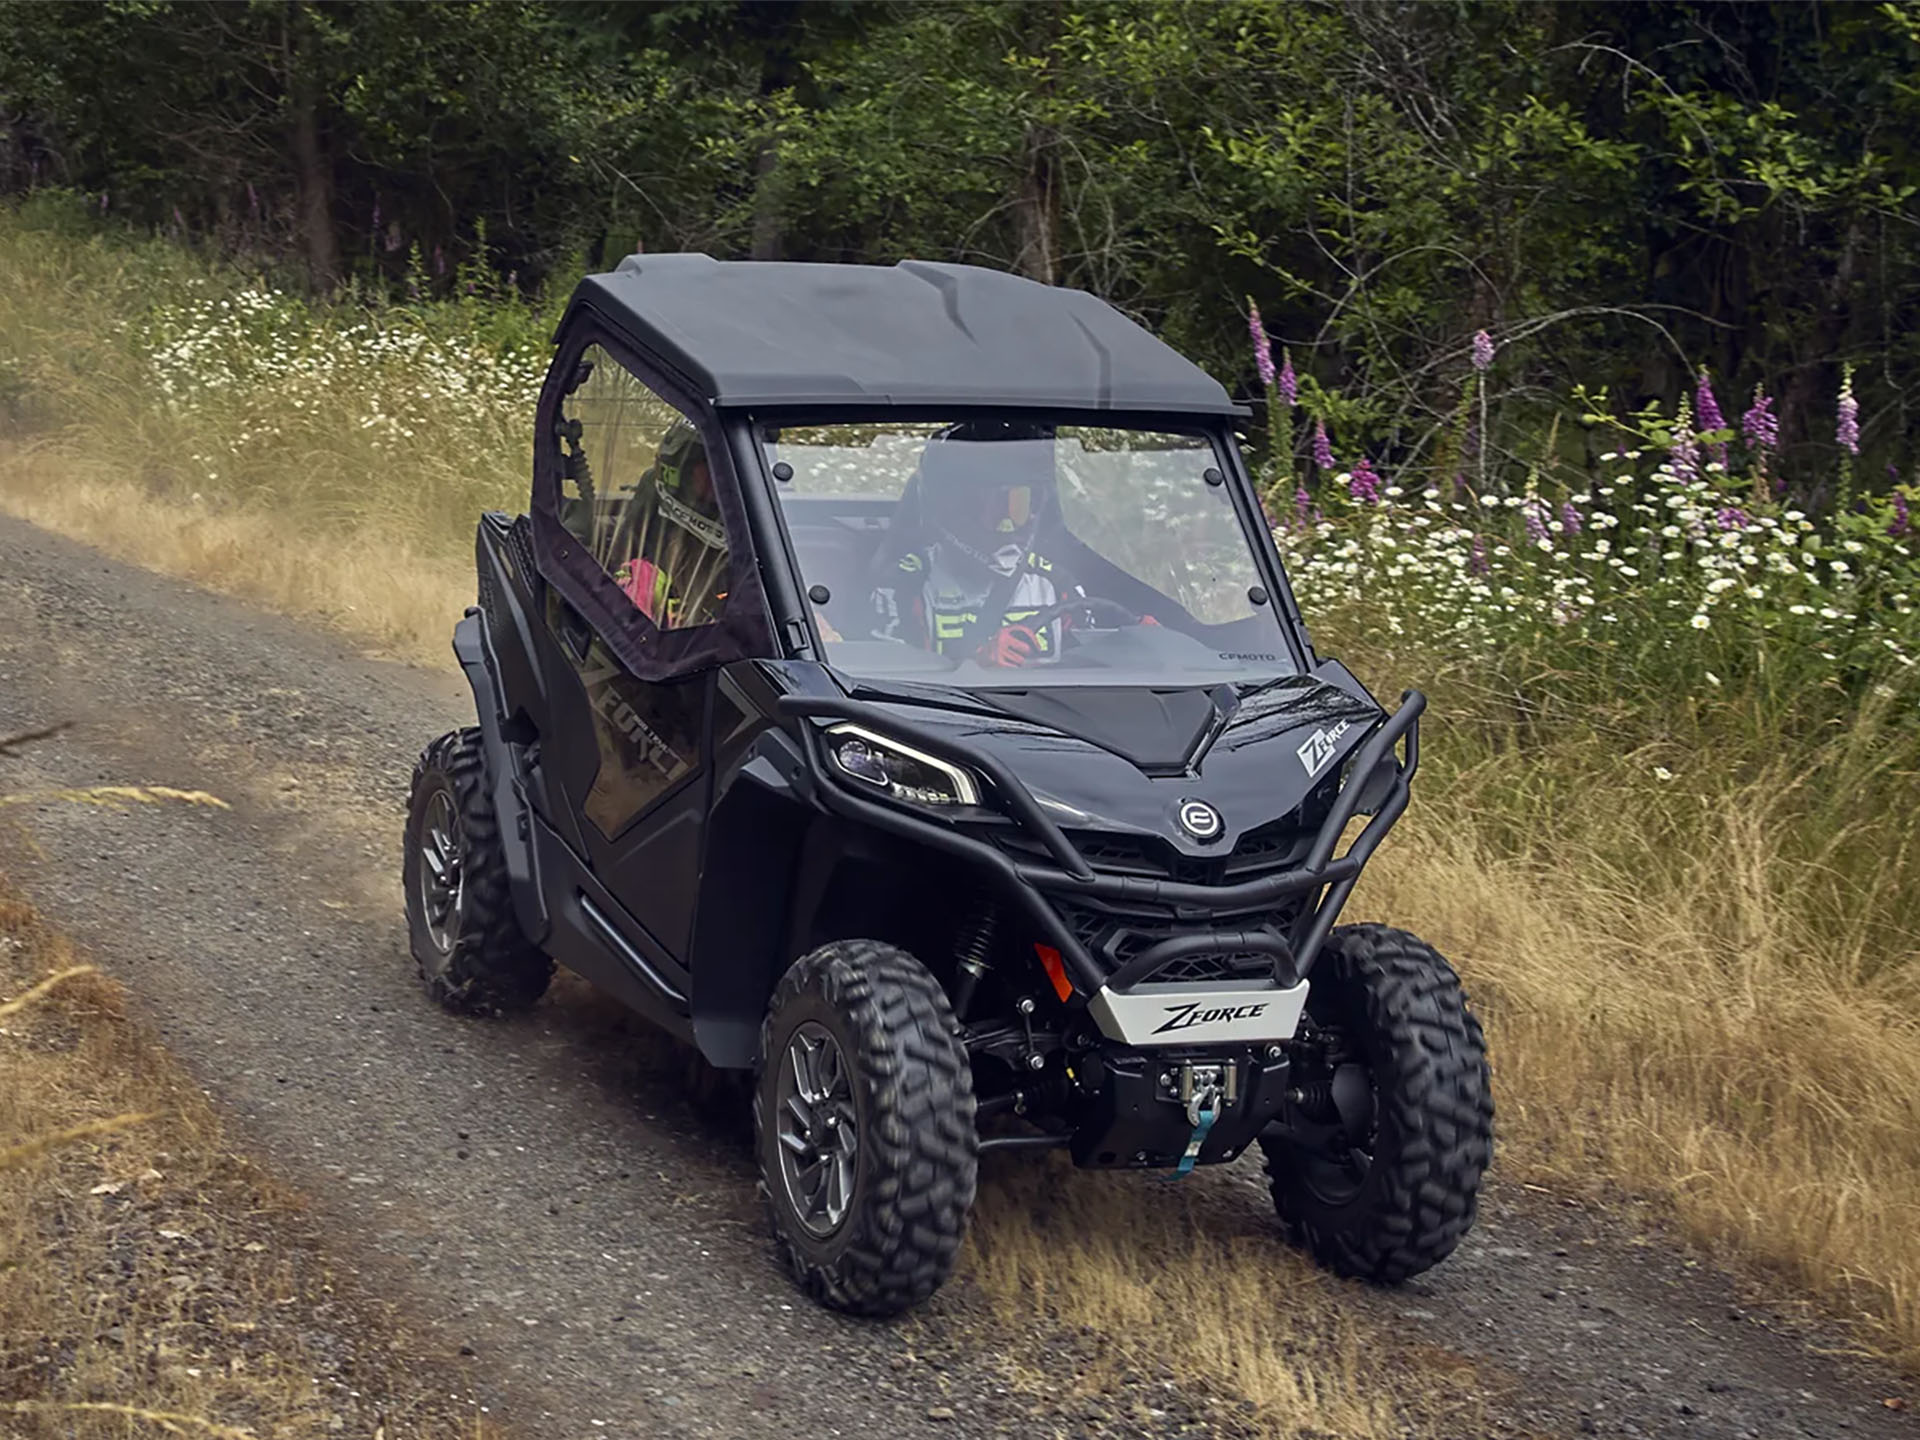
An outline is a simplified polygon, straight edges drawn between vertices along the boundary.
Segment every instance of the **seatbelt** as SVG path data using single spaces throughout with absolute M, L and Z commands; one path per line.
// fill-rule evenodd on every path
M 1030 549 L 1023 549 L 1021 558 L 1007 575 L 999 579 L 986 595 L 972 625 L 963 632 L 960 649 L 963 656 L 973 656 L 987 639 L 1006 625 L 1005 615 L 1020 581 L 1029 572 L 1028 563 L 1032 553 Z

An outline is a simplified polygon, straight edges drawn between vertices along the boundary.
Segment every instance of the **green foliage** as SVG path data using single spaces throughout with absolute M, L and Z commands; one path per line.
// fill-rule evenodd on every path
M 1470 6 L 1371 1 L 1278 5 L 1259 0 L 956 0 L 941 5 L 780 0 L 650 0 L 636 4 L 126 0 L 86 7 L 0 0 L 0 191 L 62 186 L 87 194 L 101 218 L 303 267 L 317 287 L 441 295 L 559 284 L 636 248 L 886 262 L 909 255 L 995 265 L 1090 289 L 1139 316 L 1257 402 L 1261 397 L 1232 316 L 1251 293 L 1337 436 L 1394 464 L 1524 471 L 1526 445 L 1571 385 L 1606 386 L 1629 407 L 1676 400 L 1704 364 L 1735 394 L 1778 384 L 1781 473 L 1803 480 L 1832 474 L 1833 401 L 1844 364 L 1860 375 L 1863 488 L 1914 461 L 1909 395 L 1920 383 L 1920 82 L 1920 28 L 1910 7 L 1492 1 Z M 1481 437 L 1461 417 L 1467 336 L 1485 327 L 1501 344 Z

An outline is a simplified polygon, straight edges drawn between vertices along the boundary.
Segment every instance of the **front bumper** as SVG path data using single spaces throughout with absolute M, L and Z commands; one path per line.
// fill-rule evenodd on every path
M 1386 718 L 1356 752 L 1342 785 L 1301 865 L 1236 883 L 1214 885 L 1096 871 L 1010 769 L 996 757 L 944 734 L 842 696 L 786 695 L 776 703 L 780 714 L 798 719 L 857 721 L 987 776 L 1006 815 L 1042 845 L 1055 864 L 1026 863 L 940 819 L 851 793 L 830 780 L 815 787 L 819 802 L 836 815 L 965 859 L 997 878 L 1006 897 L 1020 908 L 1046 943 L 1058 950 L 1077 991 L 1092 1005 L 1102 997 L 1120 1035 L 1101 1026 L 1116 1041 L 1137 1028 L 1136 1002 L 1162 1004 L 1152 983 L 1160 971 L 1191 955 L 1222 952 L 1271 956 L 1278 981 L 1271 987 L 1250 987 L 1262 997 L 1237 1003 L 1274 1005 L 1273 1018 L 1245 1016 L 1278 1025 L 1299 1006 L 1277 997 L 1304 980 L 1368 858 L 1405 810 L 1418 763 L 1418 720 L 1427 703 L 1419 691 L 1407 691 L 1397 712 Z M 1182 917 L 1176 932 L 1113 965 L 1095 954 L 1062 914 L 1062 908 L 1086 902 L 1163 908 Z M 817 775 L 831 773 L 813 725 L 800 726 Z M 1344 831 L 1365 802 L 1372 814 L 1342 855 L 1334 855 Z M 1259 914 L 1283 906 L 1291 913 L 1283 928 L 1260 920 Z M 1232 1044 L 1254 1039 L 1250 1030 L 1234 1030 Z M 1221 922 L 1254 915 L 1255 923 L 1234 927 Z
M 1296 1032 L 1309 989 L 1305 979 L 1287 983 L 1272 982 L 1264 985 L 1218 982 L 1183 985 L 1142 985 L 1129 989 L 1115 989 L 1110 981 L 1091 997 L 1087 1010 L 1104 1036 L 1122 1045 L 1145 1048 L 1289 1041 Z

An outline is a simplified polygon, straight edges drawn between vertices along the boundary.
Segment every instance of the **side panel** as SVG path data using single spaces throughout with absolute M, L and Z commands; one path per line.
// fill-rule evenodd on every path
M 719 672 L 714 695 L 713 757 L 714 789 L 690 966 L 695 1041 L 708 1061 L 723 1068 L 745 1068 L 755 1063 L 764 1006 L 791 955 L 788 941 L 789 919 L 800 849 L 814 814 L 807 798 L 812 780 L 798 748 L 782 730 L 767 723 L 773 692 L 756 666 L 746 662 Z

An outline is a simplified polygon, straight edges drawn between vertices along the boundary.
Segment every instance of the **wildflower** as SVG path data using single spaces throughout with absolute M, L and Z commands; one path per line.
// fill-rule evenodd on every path
M 1309 519 L 1310 497 L 1305 486 L 1297 487 L 1294 499 L 1294 527 L 1302 530 L 1307 526 Z
M 1698 376 L 1695 398 L 1695 410 L 1700 429 L 1704 431 L 1716 431 L 1727 428 L 1711 385 L 1709 370 L 1702 366 Z M 1711 447 L 1716 461 L 1724 469 L 1727 458 L 1727 444 L 1717 443 Z
M 1752 524 L 1751 517 L 1743 510 L 1737 507 L 1725 507 L 1716 512 L 1715 521 L 1718 528 L 1724 531 L 1745 529 Z
M 1721 680 L 1713 671 L 1704 671 L 1703 674 L 1708 683 L 1718 689 L 1722 684 Z
M 1472 364 L 1476 371 L 1483 372 L 1491 365 L 1496 348 L 1485 328 L 1475 331 L 1472 341 Z
M 1704 631 L 1712 627 L 1710 617 L 1703 612 L 1696 612 L 1689 622 L 1692 629 Z
M 1909 533 L 1911 526 L 1909 503 L 1906 493 L 1897 490 L 1893 496 L 1893 516 L 1887 528 L 1888 535 L 1892 538 L 1899 539 Z
M 1695 480 L 1699 471 L 1699 454 L 1695 436 L 1690 398 L 1683 396 L 1677 413 L 1669 451 L 1671 467 L 1675 476 L 1688 481 Z
M 1763 383 L 1755 386 L 1752 404 L 1742 417 L 1741 427 L 1743 436 L 1749 445 L 1757 449 L 1771 449 L 1777 445 L 1778 422 L 1771 409 L 1773 400 L 1765 391 Z
M 1316 425 L 1313 441 L 1313 457 L 1316 466 L 1325 474 L 1331 474 L 1335 463 L 1324 419 L 1318 419 Z
M 1843 372 L 1843 381 L 1838 404 L 1838 417 L 1835 440 L 1851 455 L 1859 455 L 1858 403 L 1853 394 L 1852 381 L 1852 366 L 1848 365 Z
M 1297 378 L 1291 362 L 1290 351 L 1283 351 L 1283 362 L 1277 378 L 1279 391 L 1289 406 L 1295 405 L 1297 397 Z
M 1525 505 L 1524 517 L 1526 529 L 1529 539 L 1538 542 L 1546 540 L 1548 532 L 1542 516 L 1542 506 L 1538 500 Z
M 1663 783 L 1671 782 L 1675 777 L 1673 772 L 1662 766 L 1654 766 L 1652 772 L 1656 778 Z
M 1257 306 L 1249 298 L 1249 331 L 1253 345 L 1256 368 L 1263 386 L 1272 387 L 1277 379 L 1269 341 Z

